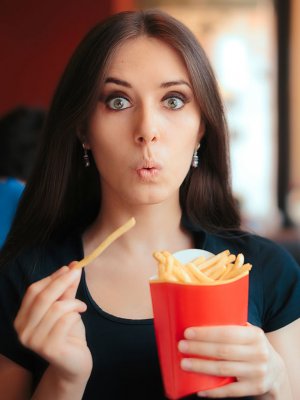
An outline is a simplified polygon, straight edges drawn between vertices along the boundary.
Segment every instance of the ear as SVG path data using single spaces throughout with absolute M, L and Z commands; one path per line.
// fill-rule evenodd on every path
M 205 129 L 206 127 L 204 122 L 202 118 L 201 118 L 199 130 L 198 135 L 198 143 L 200 143 L 205 133 Z
M 196 140 L 195 146 L 195 150 L 198 150 L 200 146 L 201 142 L 202 139 L 205 133 L 205 124 L 203 120 L 201 119 L 199 128 L 198 133 Z
M 76 132 L 76 134 L 78 138 L 82 145 L 84 145 L 86 149 L 90 149 L 90 146 L 86 132 L 83 129 L 79 128 L 78 128 Z

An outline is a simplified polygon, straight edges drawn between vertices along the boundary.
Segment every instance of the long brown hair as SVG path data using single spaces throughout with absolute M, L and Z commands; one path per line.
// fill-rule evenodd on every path
M 28 247 L 45 243 L 51 236 L 59 233 L 65 234 L 79 227 L 83 229 L 91 223 L 101 208 L 101 196 L 98 171 L 92 159 L 90 168 L 84 168 L 82 160 L 82 150 L 78 135 L 87 126 L 89 118 L 97 102 L 102 81 L 109 63 L 118 47 L 126 40 L 143 35 L 154 37 L 165 42 L 180 53 L 186 64 L 205 126 L 205 133 L 199 153 L 200 163 L 199 168 L 191 168 L 180 189 L 180 201 L 183 213 L 193 222 L 210 231 L 239 229 L 240 219 L 231 191 L 228 160 L 228 145 L 227 130 L 223 107 L 219 94 L 215 78 L 206 55 L 195 37 L 188 28 L 172 17 L 158 10 L 120 12 L 97 25 L 87 34 L 74 53 L 59 83 L 48 114 L 40 152 L 33 172 L 27 184 L 5 247 L 1 253 L 0 260 L 8 259 Z

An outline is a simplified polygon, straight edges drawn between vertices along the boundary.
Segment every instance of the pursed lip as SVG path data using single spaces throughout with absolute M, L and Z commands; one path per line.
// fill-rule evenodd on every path
M 160 170 L 162 169 L 162 165 L 159 163 L 153 160 L 143 160 L 137 164 L 135 168 L 138 172 L 138 170 L 147 169 Z
M 156 161 L 152 160 L 143 160 L 137 164 L 135 167 L 135 170 L 138 176 L 144 180 L 148 180 L 156 177 L 159 173 L 162 168 L 162 164 Z

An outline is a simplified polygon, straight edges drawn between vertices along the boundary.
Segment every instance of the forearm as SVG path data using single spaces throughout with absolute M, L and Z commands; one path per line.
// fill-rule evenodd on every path
M 88 380 L 89 376 L 78 377 L 77 379 L 66 379 L 61 376 L 55 369 L 50 366 L 46 371 L 43 376 L 39 384 L 32 397 L 32 400 L 81 400 Z

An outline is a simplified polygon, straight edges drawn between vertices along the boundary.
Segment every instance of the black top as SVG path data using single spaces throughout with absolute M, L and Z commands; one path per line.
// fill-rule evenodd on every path
M 160 373 L 152 319 L 134 320 L 116 317 L 105 312 L 94 302 L 88 290 L 83 272 L 79 287 L 77 297 L 87 304 L 87 310 L 82 316 L 86 328 L 87 342 L 93 356 L 94 367 L 83 397 L 84 400 L 104 399 L 113 400 L 127 398 L 131 399 L 156 400 L 165 399 Z M 249 322 L 260 327 L 266 332 L 274 331 L 290 323 L 300 317 L 300 267 L 285 250 L 267 239 L 248 234 L 228 234 L 221 236 L 209 234 L 190 227 L 194 235 L 195 247 L 204 249 L 216 254 L 226 249 L 234 254 L 243 253 L 246 261 L 253 265 L 250 275 L 249 300 Z M 27 350 L 19 343 L 12 325 L 25 290 L 32 283 L 50 274 L 61 266 L 83 257 L 83 249 L 80 234 L 75 234 L 62 240 L 53 241 L 45 248 L 27 252 L 9 265 L 0 268 L 0 353 L 31 371 L 36 385 L 48 364 L 31 351 Z M 194 395 L 188 398 L 199 398 Z M 242 399 L 251 399 L 249 396 Z M 112 292 L 112 296 L 118 294 Z

